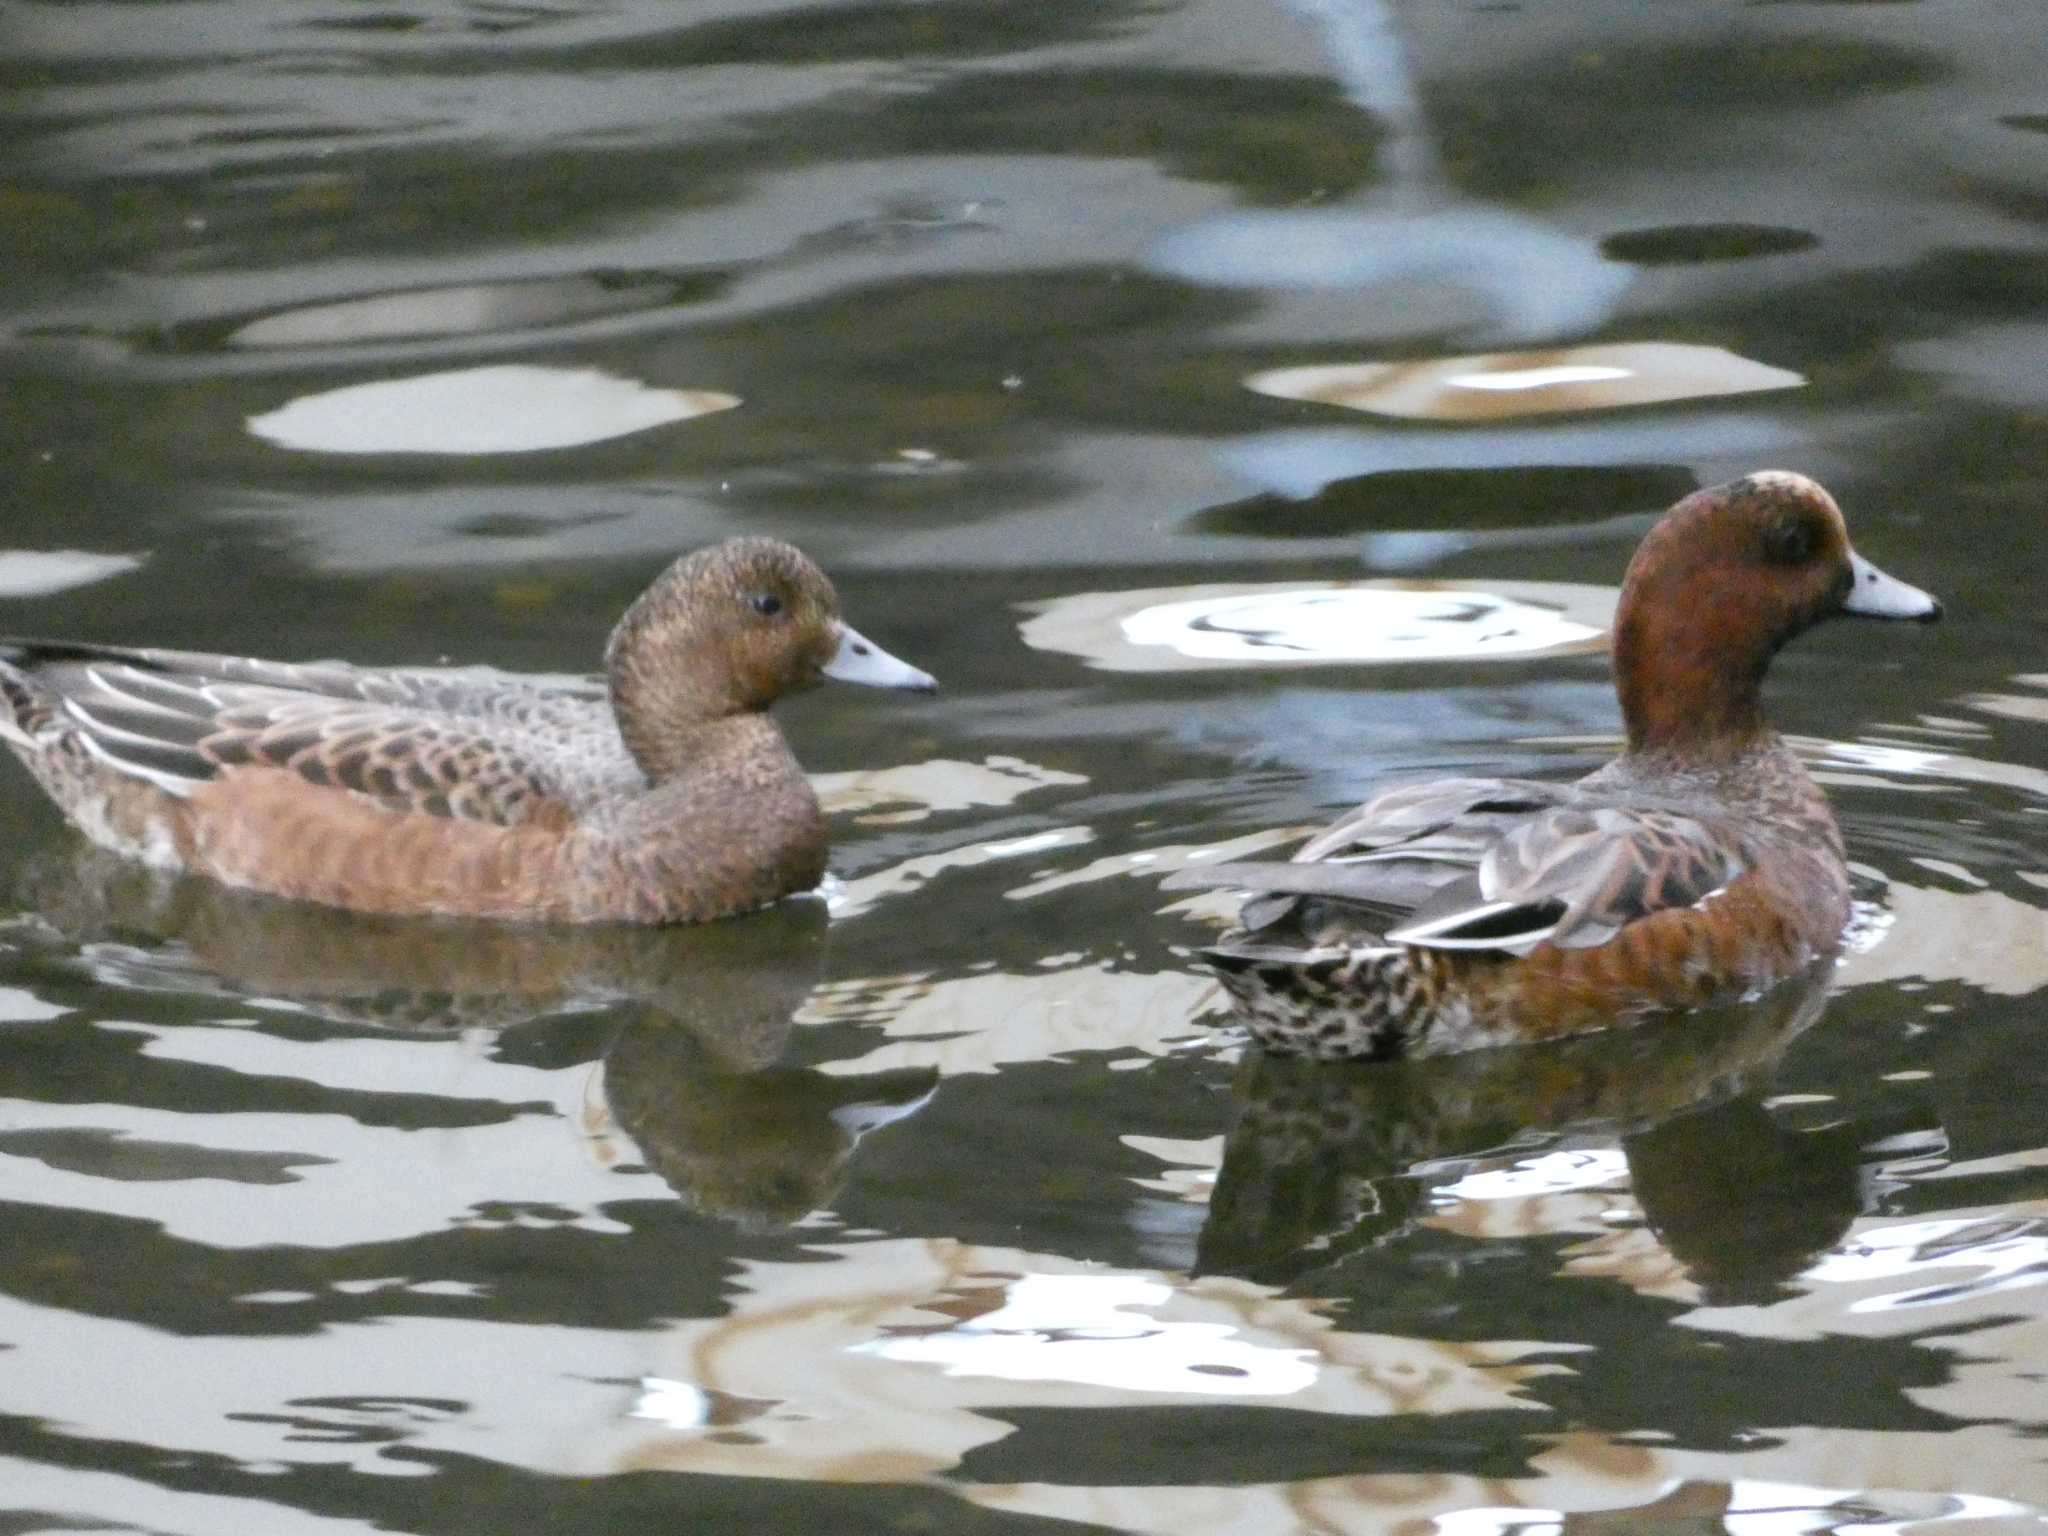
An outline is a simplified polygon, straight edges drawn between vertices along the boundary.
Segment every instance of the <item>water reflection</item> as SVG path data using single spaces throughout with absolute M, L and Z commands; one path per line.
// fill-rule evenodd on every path
M 1992 996 L 2026 996 L 2048 987 L 2048 911 L 2034 901 L 1987 889 L 1959 891 L 1897 882 L 1889 887 L 1883 900 L 1892 917 L 1881 943 L 1848 958 L 1844 971 L 1845 985 L 1902 981 L 1961 981 Z
M 648 1167 L 693 1209 L 757 1231 L 794 1222 L 831 1203 L 856 1145 L 869 1132 L 921 1109 L 939 1081 L 929 1066 L 833 1075 L 786 1061 L 794 1016 L 823 976 L 828 921 L 824 902 L 808 899 L 722 923 L 668 929 L 627 926 L 558 929 L 382 918 L 286 903 L 199 879 L 181 878 L 67 839 L 25 866 L 17 894 L 35 915 L 12 924 L 12 941 L 58 965 L 79 964 L 106 986 L 247 1000 L 337 1024 L 433 1040 L 601 1012 L 622 1015 L 584 1092 L 580 1128 L 602 1168 Z M 102 1177 L 289 1182 L 292 1167 L 329 1161 L 319 1154 L 208 1148 L 53 1125 L 0 1137 L 0 1150 Z
M 144 562 L 140 556 L 70 550 L 0 550 L 0 598 L 39 597 L 104 580 L 139 569 Z
M 297 398 L 276 409 L 249 418 L 251 433 L 284 448 L 346 454 L 414 453 L 435 454 L 525 453 L 590 444 L 737 407 L 740 398 L 717 391 L 656 388 L 595 370 L 505 364 L 352 385 Z
M 1623 343 L 1389 363 L 1325 364 L 1263 371 L 1246 378 L 1246 386 L 1261 394 L 1332 405 L 1397 418 L 1467 423 L 1576 411 L 1598 411 L 1698 398 L 1795 388 L 1806 382 L 1800 374 L 1740 357 L 1722 348 L 1680 343 Z
M 14 1524 L 178 1532 L 927 1530 L 1007 1536 L 1076 1528 L 1198 1536 L 2037 1529 L 2041 1460 L 2041 885 L 2038 647 L 2042 108 L 2036 41 L 2011 7 L 1803 4 L 1755 8 L 1047 0 L 1040 4 L 522 4 L 72 0 L 4 9 L 0 272 L 12 545 L 151 553 L 148 575 L 57 590 L 36 630 L 177 633 L 214 614 L 256 652 L 433 654 L 452 608 L 538 668 L 626 558 L 741 530 L 796 533 L 931 633 L 966 682 L 881 772 L 833 775 L 842 915 L 820 964 L 784 912 L 752 966 L 598 953 L 513 955 L 460 926 L 439 931 L 487 974 L 451 977 L 360 925 L 308 940 L 251 911 L 0 924 L 5 1254 L 0 1281 L 0 1484 Z M 1294 1293 L 1185 1268 L 1221 1159 L 1230 1060 L 1146 872 L 1240 847 L 1393 771 L 1561 772 L 1613 721 L 1588 660 L 1282 672 L 1098 669 L 1016 645 L 1011 604 L 1060 591 L 1197 599 L 1191 583 L 1410 570 L 1519 604 L 1491 578 L 1600 582 L 1651 510 L 1737 468 L 1785 459 L 1843 481 L 1969 614 L 1919 666 L 1881 672 L 1844 636 L 1779 679 L 1822 733 L 1903 722 L 1826 754 L 1851 844 L 1889 880 L 1893 921 L 1782 1061 L 1611 1121 L 1542 1114 L 1550 1057 L 1523 1055 L 1532 1123 L 1492 1153 L 1457 1150 L 1457 1087 L 1384 1109 L 1444 1126 L 1436 1162 L 1351 1153 L 1353 1193 L 1289 1164 Z M 745 396 L 749 408 L 568 453 L 400 461 L 276 450 L 244 427 L 293 395 L 489 362 L 552 364 Z M 1648 337 L 1709 343 L 1806 374 L 1811 389 L 1468 429 L 1333 413 L 1239 388 L 1255 369 Z M 874 762 L 871 730 L 805 701 L 818 763 Z M 1783 1279 L 1854 1199 L 1849 1237 Z M 832 1214 L 765 1231 L 813 1199 Z
M 832 1204 L 856 1146 L 867 1133 L 914 1113 L 929 1101 L 940 1079 L 935 1068 L 913 1067 L 873 1073 L 832 1075 L 794 1064 L 735 1065 L 719 1036 L 648 1011 L 618 1030 L 605 1049 L 601 1089 L 617 1128 L 637 1149 L 644 1160 L 691 1208 L 758 1232 L 788 1225 Z
M 1220 447 L 1224 463 L 1247 482 L 1284 498 L 1306 500 L 1343 481 L 1384 473 L 1516 471 L 1529 467 L 1561 469 L 1638 464 L 1764 462 L 1811 451 L 1807 436 L 1792 421 L 1759 414 L 1682 412 L 1665 414 L 1647 408 L 1612 423 L 1498 426 L 1483 432 L 1448 434 L 1303 427 L 1250 434 Z M 1452 543 L 1438 558 L 1463 546 Z M 1455 539 L 1457 528 L 1438 531 Z
M 1333 481 L 1312 494 L 1296 497 L 1266 495 L 1210 507 L 1190 520 L 1189 526 L 1204 533 L 1246 537 L 1326 538 L 1347 535 L 1364 535 L 1371 561 L 1398 539 L 1439 548 L 1455 539 L 1462 548 L 1483 541 L 1498 545 L 1557 543 L 1586 548 L 1606 539 L 1638 539 L 1658 511 L 1701 487 L 1691 471 L 1677 464 L 1631 466 L 1518 465 L 1510 468 L 1387 470 Z M 1615 515 L 1617 507 L 1642 510 Z
M 674 277 L 592 274 L 389 292 L 280 310 L 236 324 L 220 342 L 230 348 L 263 349 L 352 345 L 373 341 L 494 334 L 561 325 L 664 306 L 704 293 L 707 282 L 688 284 Z
M 1532 1136 L 1555 1138 L 1575 1127 L 1621 1128 L 1621 1152 L 1650 1222 L 1670 1251 L 1710 1290 L 1762 1294 L 1831 1244 L 1858 1210 L 1853 1143 L 1844 1162 L 1823 1137 L 1787 1144 L 1755 1101 L 1787 1046 L 1821 1016 L 1834 966 L 1827 961 L 1759 1001 L 1555 1044 L 1428 1060 L 1336 1066 L 1249 1053 L 1237 1085 L 1238 1110 L 1198 1248 L 1198 1268 L 1281 1282 L 1330 1265 L 1431 1215 L 1436 1194 L 1469 1200 L 1487 1192 L 1458 1184 L 1458 1160 Z M 1594 1175 L 1596 1186 L 1625 1171 L 1613 1166 Z
M 828 921 L 823 902 L 802 897 L 730 922 L 667 928 L 621 925 L 563 928 L 482 922 L 390 918 L 291 903 L 195 877 L 178 876 L 67 838 L 40 851 L 17 872 L 14 898 L 37 919 L 26 935 L 57 946 L 106 984 L 148 990 L 270 1000 L 332 1022 L 445 1036 L 468 1028 L 499 1028 L 629 1002 L 690 1025 L 727 1063 L 758 1068 L 779 1056 L 791 1015 L 823 973 Z
M 1484 587 L 1440 581 L 1378 580 L 1251 585 L 1221 585 L 1079 593 L 1031 605 L 1037 612 L 1019 627 L 1025 645 L 1084 657 L 1092 667 L 1117 671 L 1165 671 L 1221 667 L 1474 660 L 1572 654 L 1603 649 L 1616 595 L 1612 589 L 1572 584 L 1489 581 Z
M 1628 230 L 1611 235 L 1601 242 L 1601 251 L 1611 259 L 1652 266 L 1743 260 L 1810 250 L 1820 243 L 1816 235 L 1801 229 L 1741 223 L 1693 223 Z
M 1158 269 L 1204 283 L 1266 287 L 1409 288 L 1407 305 L 1388 306 L 1414 330 L 1469 321 L 1469 315 L 1413 302 L 1416 286 L 1446 282 L 1481 299 L 1489 328 L 1501 334 L 1546 339 L 1596 327 L 1616 306 L 1632 275 L 1585 241 L 1518 211 L 1471 201 L 1452 188 L 1418 89 L 1417 75 L 1392 6 L 1380 0 L 1298 0 L 1294 7 L 1321 31 L 1330 66 L 1350 98 L 1386 131 L 1380 157 L 1387 184 L 1350 208 L 1334 202 L 1319 208 L 1220 215 L 1177 230 L 1156 245 L 1150 260 Z
M 846 814 L 867 825 L 900 824 L 925 820 L 934 814 L 972 809 L 985 811 L 1009 806 L 1024 795 L 1040 789 L 1086 784 L 1085 776 L 1036 764 L 1018 757 L 995 753 L 978 762 L 942 759 L 811 776 L 823 807 L 831 814 Z
M 746 1264 L 728 1317 L 687 1322 L 652 1342 L 630 1424 L 606 1436 L 604 1469 L 659 1467 L 816 1481 L 895 1480 L 954 1470 L 974 1451 L 1007 1437 L 1011 1421 L 1040 1410 L 1222 1405 L 1279 1406 L 1310 1416 L 1387 1421 L 1418 1413 L 1455 1415 L 1527 1411 L 1521 1388 L 1544 1367 L 1520 1363 L 1531 1347 L 1511 1342 L 1458 1345 L 1341 1330 L 1314 1304 L 1221 1276 L 1193 1281 L 1169 1273 L 1083 1264 L 1042 1252 L 953 1242 L 882 1241 L 815 1245 L 808 1262 Z M 702 1414 L 705 1401 L 750 1404 L 741 1435 L 722 1434 Z M 1006 1495 L 974 1478 L 962 1489 L 972 1498 Z

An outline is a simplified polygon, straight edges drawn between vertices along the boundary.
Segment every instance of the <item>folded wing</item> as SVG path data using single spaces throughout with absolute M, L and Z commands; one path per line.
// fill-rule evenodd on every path
M 1227 864 L 1183 871 L 1168 880 L 1169 886 L 1229 885 L 1253 892 L 1240 917 L 1243 943 L 1263 946 L 1307 934 L 1309 942 L 1385 943 L 1518 954 L 1546 942 L 1574 948 L 1604 943 L 1628 923 L 1663 908 L 1694 905 L 1742 873 L 1741 840 L 1732 829 L 1678 813 L 1589 804 L 1575 788 L 1514 781 L 1463 779 L 1397 789 L 1380 796 L 1306 845 L 1291 863 Z
M 264 766 L 292 771 L 311 783 L 360 793 L 396 810 L 508 825 L 568 812 L 550 774 L 549 743 L 603 709 L 601 691 L 576 679 L 549 686 L 516 685 L 499 673 L 365 670 L 332 663 L 294 665 L 199 653 L 31 643 L 9 644 L 0 654 L 11 677 L 7 694 L 20 730 L 68 729 L 101 765 L 183 796 L 235 766 Z

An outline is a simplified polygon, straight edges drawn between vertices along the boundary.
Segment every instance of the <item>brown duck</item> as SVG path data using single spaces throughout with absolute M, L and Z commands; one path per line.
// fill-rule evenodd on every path
M 360 911 L 550 922 L 686 923 L 731 915 L 816 886 L 825 872 L 826 828 L 820 805 L 768 709 L 778 696 L 824 678 L 930 691 L 934 679 L 874 646 L 841 620 L 836 592 L 818 567 L 788 543 L 749 536 L 684 555 L 620 619 L 606 648 L 603 680 L 534 680 L 483 669 L 371 669 L 330 662 L 291 664 L 193 652 L 31 641 L 0 644 L 0 735 L 71 821 L 102 847 L 244 888 Z
M 1841 614 L 1929 621 L 1941 614 L 1934 598 L 1883 573 L 1851 549 L 1841 511 L 1822 487 L 1797 473 L 1764 472 L 1684 498 L 1646 536 L 1624 577 L 1613 640 L 1613 667 L 1627 735 L 1623 755 L 1575 784 L 1458 778 L 1392 788 L 1316 837 L 1287 863 L 1219 865 L 1177 873 L 1169 886 L 1224 885 L 1252 891 L 1236 932 L 1205 954 L 1257 1039 L 1270 1050 L 1332 1058 L 1435 1054 L 1600 1029 L 1652 1010 L 1690 1006 L 1784 980 L 1837 947 L 1850 910 L 1844 844 L 1824 795 L 1764 717 L 1759 690 L 1778 648 L 1817 622 Z

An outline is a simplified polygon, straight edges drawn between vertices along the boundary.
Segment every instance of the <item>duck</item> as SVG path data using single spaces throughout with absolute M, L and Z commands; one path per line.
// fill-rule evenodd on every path
M 817 887 L 826 872 L 827 826 L 819 801 L 769 710 L 778 697 L 824 679 L 930 692 L 937 683 L 846 624 L 832 583 L 808 556 L 782 540 L 746 535 L 681 555 L 629 607 L 608 638 L 601 678 L 530 678 L 486 668 L 381 668 L 43 640 L 0 640 L 0 737 L 70 822 L 96 844 L 155 866 L 278 897 L 370 913 L 542 923 L 688 924 L 735 915 Z
M 1624 573 L 1611 640 L 1612 667 L 1626 736 L 1622 754 L 1575 783 L 1459 777 L 1392 786 L 1312 838 L 1287 861 L 1222 863 L 1178 871 L 1168 888 L 1231 887 L 1247 893 L 1234 928 L 1201 953 L 1259 1047 L 1273 1054 L 1372 1060 L 1433 1055 L 1555 1038 L 1764 991 L 1838 950 L 1851 908 L 1845 844 L 1825 795 L 1763 713 L 1762 682 L 1774 654 L 1800 633 L 1838 615 L 1931 622 L 1943 612 L 1935 597 L 1885 573 L 1854 550 L 1836 500 L 1808 476 L 1766 470 L 1685 496 L 1647 532 Z

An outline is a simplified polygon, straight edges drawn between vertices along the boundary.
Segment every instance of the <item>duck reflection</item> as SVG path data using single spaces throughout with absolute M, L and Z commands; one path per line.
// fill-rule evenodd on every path
M 1250 1053 L 1237 1084 L 1238 1109 L 1197 1251 L 1197 1268 L 1281 1284 L 1399 1232 L 1430 1208 L 1430 1182 L 1413 1172 L 1421 1165 L 1496 1150 L 1536 1133 L 1617 1130 L 1638 1200 L 1653 1233 L 1713 1302 L 1763 1301 L 1838 1239 L 1860 1207 L 1860 1129 L 1851 1125 L 1806 1134 L 1778 1127 L 1759 1097 L 1787 1045 L 1821 1016 L 1833 965 L 1823 962 L 1756 1001 L 1547 1044 L 1415 1060 L 1341 1065 Z
M 548 1016 L 640 1003 L 683 1022 L 706 1038 L 715 1054 L 739 1068 L 766 1066 L 781 1054 L 794 1009 L 822 975 L 828 915 L 817 900 L 790 901 L 727 923 L 642 928 L 620 923 L 571 927 L 383 916 L 312 907 L 154 869 L 67 837 L 30 860 L 18 879 L 17 906 L 38 916 L 51 942 L 76 949 L 99 981 L 141 989 L 270 1000 L 334 1023 L 425 1033 L 508 1027 Z
M 673 927 L 613 925 L 570 928 L 383 917 L 297 904 L 161 871 L 66 838 L 23 866 L 15 894 L 31 944 L 74 953 L 101 982 L 130 988 L 271 1002 L 335 1024 L 417 1035 L 449 1035 L 601 1013 L 624 1018 L 602 1049 L 602 1115 L 639 1148 L 640 1159 L 696 1211 L 757 1229 L 793 1222 L 831 1202 L 860 1137 L 923 1106 L 939 1078 L 930 1068 L 844 1076 L 784 1061 L 795 1012 L 824 974 L 828 918 L 823 902 L 803 899 L 723 922 Z
M 738 1069 L 699 1031 L 663 1015 L 645 1011 L 613 1036 L 604 1056 L 604 1097 L 616 1127 L 637 1146 L 646 1164 L 693 1209 L 757 1232 L 789 1225 L 833 1203 L 856 1145 L 867 1132 L 917 1112 L 934 1095 L 940 1074 L 933 1068 L 903 1068 L 870 1074 L 837 1076 L 796 1064 Z

